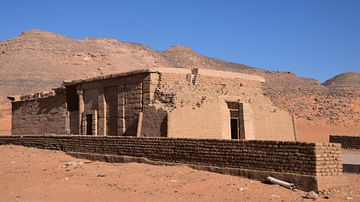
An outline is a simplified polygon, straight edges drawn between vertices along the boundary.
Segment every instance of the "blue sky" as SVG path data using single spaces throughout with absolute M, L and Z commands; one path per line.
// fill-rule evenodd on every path
M 115 38 L 120 41 L 128 41 L 142 43 L 158 50 L 164 50 L 173 45 L 185 45 L 199 53 L 224 60 L 272 70 L 291 71 L 300 76 L 314 78 L 322 82 L 331 77 L 344 72 L 360 72 L 360 0 L 354 0 L 213 0 L 146 0 L 113 1 L 107 0 L 98 1 L 66 0 L 56 1 L 42 0 L 2 0 L 0 16 L 0 40 L 7 40 L 28 29 L 39 29 L 62 34 L 75 38 L 82 38 L 91 36 Z

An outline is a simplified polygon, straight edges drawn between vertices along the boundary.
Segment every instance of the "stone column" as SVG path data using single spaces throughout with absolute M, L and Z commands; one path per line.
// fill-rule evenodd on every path
M 79 135 L 81 135 L 85 134 L 85 131 L 83 129 L 84 125 L 83 121 L 84 123 L 84 103 L 83 94 L 83 90 L 78 90 L 77 92 L 79 99 Z
M 70 113 L 71 112 L 67 111 L 65 113 L 65 131 L 66 135 L 70 135 L 71 131 L 70 126 Z
M 120 85 L 118 85 L 118 117 L 117 115 L 118 123 L 118 135 L 120 136 L 124 135 L 125 131 L 126 131 L 125 124 L 125 114 L 126 90 L 126 85 L 122 84 Z
M 98 132 L 99 136 L 106 136 L 106 106 L 104 92 L 104 88 L 99 88 L 98 104 Z
M 94 110 L 92 114 L 94 116 L 92 117 L 93 119 L 92 132 L 94 136 L 97 136 L 98 134 L 98 111 L 96 110 Z

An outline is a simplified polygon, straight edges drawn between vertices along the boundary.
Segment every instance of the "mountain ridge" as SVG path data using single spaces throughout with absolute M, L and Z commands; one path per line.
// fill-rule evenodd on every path
M 157 51 L 148 46 L 139 43 L 129 42 L 123 42 L 113 39 L 98 37 L 88 37 L 80 39 L 70 38 L 66 36 L 36 29 L 27 31 L 6 41 L 0 41 L 0 96 L 4 99 L 0 102 L 7 103 L 4 98 L 10 94 L 27 94 L 50 89 L 58 86 L 64 80 L 73 80 L 92 77 L 100 75 L 153 67 L 201 68 L 245 73 L 265 77 L 263 88 L 264 93 L 278 106 L 294 114 L 298 118 L 303 118 L 309 120 L 325 120 L 332 123 L 356 125 L 360 124 L 360 110 L 357 95 L 360 95 L 360 78 L 357 73 L 347 73 L 337 75 L 321 84 L 317 80 L 312 78 L 300 77 L 291 72 L 267 70 L 205 56 L 183 45 L 172 46 L 163 51 Z M 352 106 L 354 110 L 350 111 L 348 106 Z M 350 120 L 339 116 L 350 117 Z M 345 95 L 351 95 L 348 99 Z

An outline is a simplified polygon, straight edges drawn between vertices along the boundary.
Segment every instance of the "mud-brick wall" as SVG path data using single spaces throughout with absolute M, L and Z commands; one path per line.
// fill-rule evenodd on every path
M 334 176 L 341 175 L 342 171 L 342 163 L 340 153 L 340 145 L 329 143 L 307 143 L 293 142 L 230 140 L 200 139 L 158 138 L 115 137 L 96 137 L 74 136 L 4 136 L 0 138 L 0 144 L 11 144 L 28 146 L 46 149 L 62 150 L 68 152 L 76 152 L 132 156 L 137 157 L 143 157 L 153 160 L 210 166 L 256 170 L 316 176 Z
M 54 96 L 48 97 L 15 102 L 12 103 L 12 135 L 27 134 L 66 134 L 66 117 L 67 112 L 66 107 L 66 98 L 64 93 L 59 92 Z
M 360 149 L 360 136 L 346 136 L 330 135 L 329 140 L 329 142 L 334 143 L 340 143 L 342 147 L 342 148 L 349 149 Z

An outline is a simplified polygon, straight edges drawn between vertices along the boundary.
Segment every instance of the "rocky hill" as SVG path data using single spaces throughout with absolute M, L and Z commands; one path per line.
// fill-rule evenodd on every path
M 348 73 L 344 73 L 337 75 L 334 77 L 324 82 L 323 85 L 331 89 L 336 89 L 355 90 L 360 89 L 360 73 L 352 72 L 346 72 Z
M 233 63 L 202 55 L 184 46 L 173 46 L 164 51 L 157 51 L 145 45 L 128 42 L 121 42 L 114 39 L 98 38 L 73 39 L 62 35 L 39 30 L 29 30 L 9 40 L 0 42 L 0 94 L 3 104 L 7 102 L 5 96 L 11 94 L 26 94 L 44 90 L 59 86 L 60 81 L 91 77 L 102 74 L 107 74 L 135 69 L 151 67 L 164 67 L 168 66 L 182 68 L 202 68 L 233 71 L 258 75 L 265 77 L 264 92 L 277 105 L 293 113 L 299 118 L 310 120 L 324 120 L 331 123 L 346 125 L 360 125 L 360 78 L 359 73 L 347 73 L 336 76 L 321 84 L 315 79 L 299 77 L 291 72 L 271 71 L 256 68 L 241 64 Z

